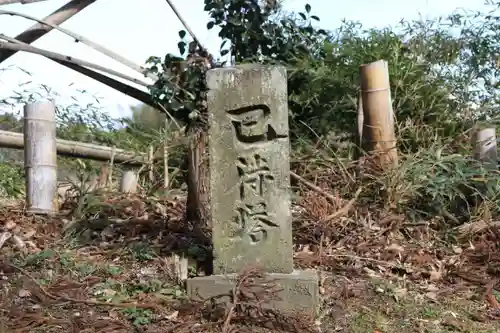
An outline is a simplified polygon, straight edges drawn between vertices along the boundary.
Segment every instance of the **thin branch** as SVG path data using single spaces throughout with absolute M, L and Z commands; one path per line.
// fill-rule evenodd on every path
M 57 53 L 38 48 L 30 45 L 13 42 L 4 42 L 0 41 L 0 49 L 6 49 L 31 53 L 37 54 L 51 59 L 61 60 L 73 63 L 82 66 L 95 69 L 106 73 L 135 83 L 143 86 L 148 88 L 149 84 L 148 83 L 121 73 L 96 64 L 91 63 L 71 56 L 64 55 Z M 12 39 L 0 33 L 0 38 L 5 39 Z
M 75 39 L 76 42 L 80 42 L 103 54 L 124 65 L 148 77 L 154 81 L 158 81 L 158 76 L 152 73 L 148 73 L 145 68 L 137 64 L 106 48 L 105 47 L 94 42 L 85 37 L 46 21 L 32 16 L 17 12 L 4 10 L 0 10 L 0 15 L 9 15 L 16 16 L 35 21 L 41 24 L 43 24 L 59 31 Z
M 328 199 L 333 203 L 337 202 L 336 201 L 336 198 L 331 194 L 325 191 L 319 187 L 308 181 L 302 177 L 292 171 L 290 171 L 290 173 L 291 177 L 304 184 L 305 186 L 323 196 Z
M 162 109 L 159 111 L 163 111 L 170 119 L 176 126 L 179 130 L 182 129 L 182 128 L 176 120 L 168 111 L 162 104 L 158 103 L 156 107 Z
M 42 20 L 48 23 L 59 25 L 66 21 L 93 3 L 98 0 L 72 0 L 56 10 Z M 32 43 L 52 30 L 51 27 L 44 24 L 37 23 L 15 37 L 15 39 L 28 44 Z M 16 53 L 16 51 L 10 50 L 0 51 L 0 63 L 1 63 Z
M 0 7 L 1 5 L 18 4 L 16 3 L 25 4 L 29 4 L 37 2 L 45 1 L 47 0 L 0 0 Z

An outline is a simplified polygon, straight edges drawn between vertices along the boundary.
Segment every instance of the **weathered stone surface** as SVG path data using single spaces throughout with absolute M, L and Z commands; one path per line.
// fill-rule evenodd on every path
M 210 70 L 207 74 L 208 94 L 209 126 L 210 178 L 211 215 L 213 231 L 214 257 L 214 274 L 236 273 L 248 266 L 258 266 L 266 272 L 275 273 L 293 273 L 292 232 L 290 206 L 289 151 L 287 89 L 287 79 L 285 67 L 264 67 L 257 65 L 242 65 L 234 67 Z
M 211 70 L 207 74 L 209 115 L 210 191 L 210 209 L 213 232 L 214 256 L 214 273 L 219 275 L 194 278 L 187 281 L 188 296 L 193 299 L 206 299 L 230 293 L 234 288 L 237 276 L 243 269 L 257 266 L 266 272 L 264 281 L 253 281 L 259 286 L 263 283 L 274 283 L 281 287 L 277 300 L 268 300 L 263 306 L 284 311 L 299 311 L 314 314 L 318 303 L 318 277 L 315 271 L 294 271 L 290 200 L 288 115 L 286 70 L 281 67 L 262 67 L 258 65 L 243 65 L 234 67 Z
M 278 299 L 263 303 L 263 308 L 270 308 L 279 310 L 283 312 L 301 312 L 299 313 L 314 315 L 319 302 L 318 283 L 318 277 L 316 271 L 312 270 L 306 270 L 302 271 L 295 271 L 289 274 L 275 273 L 266 274 L 266 281 L 270 282 L 277 285 L 282 289 L 278 294 Z M 187 291 L 191 298 L 197 300 L 202 300 L 211 298 L 220 295 L 226 295 L 232 292 L 237 276 L 236 274 L 230 274 L 226 276 L 216 275 L 211 276 L 194 278 L 187 281 Z M 221 297 L 220 301 L 224 302 L 230 299 Z

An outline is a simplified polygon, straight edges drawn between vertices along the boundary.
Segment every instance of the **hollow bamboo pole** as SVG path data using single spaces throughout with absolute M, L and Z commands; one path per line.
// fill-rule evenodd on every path
M 57 210 L 56 200 L 57 186 L 57 166 L 56 135 L 55 104 L 51 101 L 45 101 L 28 104 L 24 107 L 24 132 L 25 152 L 24 163 L 26 182 L 26 201 L 27 211 L 31 213 L 42 214 L 50 214 Z
M 137 173 L 131 170 L 128 170 L 123 173 L 120 184 L 120 192 L 125 193 L 135 193 L 137 192 L 137 188 L 138 180 Z
M 389 169 L 398 165 L 398 158 L 396 146 L 396 141 L 394 129 L 394 117 L 393 113 L 389 79 L 388 66 L 387 61 L 380 60 L 369 64 L 361 65 L 360 69 L 363 117 L 362 146 L 363 150 L 372 156 L 374 161 L 383 170 Z
M 59 8 L 42 20 L 55 25 L 59 25 L 66 21 L 93 3 L 98 0 L 72 0 Z M 37 23 L 32 26 L 15 37 L 19 41 L 30 44 L 54 29 L 53 28 L 44 24 Z M 0 50 L 0 63 L 9 58 L 17 52 L 16 50 L 10 50 L 6 49 L 4 50 Z
M 474 158 L 482 162 L 485 167 L 493 169 L 497 169 L 498 159 L 497 147 L 496 132 L 496 127 L 489 127 L 487 128 L 480 128 L 475 131 L 472 138 L 474 147 Z
M 109 147 L 86 143 L 77 142 L 59 139 L 56 139 L 57 154 L 61 156 L 90 159 L 98 161 L 109 161 L 113 153 L 113 148 Z M 149 160 L 146 155 L 133 152 L 122 150 L 124 149 L 114 149 L 114 162 L 119 163 L 133 165 L 141 165 Z M 5 148 L 20 149 L 24 149 L 25 146 L 23 138 L 24 134 L 0 130 L 0 147 Z M 155 156 L 155 158 L 163 158 L 160 156 Z

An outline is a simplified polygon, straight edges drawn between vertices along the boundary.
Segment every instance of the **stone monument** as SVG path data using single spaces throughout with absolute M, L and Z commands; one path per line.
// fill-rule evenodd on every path
M 280 300 L 266 305 L 286 311 L 314 311 L 318 300 L 318 278 L 315 270 L 297 271 L 293 269 L 293 250 L 290 199 L 289 141 L 286 68 L 280 67 L 269 67 L 252 64 L 226 68 L 213 69 L 207 72 L 209 124 L 210 210 L 213 231 L 214 261 L 214 275 L 189 279 L 187 283 L 188 294 L 194 299 L 201 298 L 206 299 L 232 290 L 237 273 L 247 267 L 260 267 L 269 279 L 281 287 Z

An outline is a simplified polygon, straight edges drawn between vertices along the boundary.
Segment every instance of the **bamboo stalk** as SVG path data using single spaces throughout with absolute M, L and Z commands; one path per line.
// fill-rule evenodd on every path
M 53 101 L 45 101 L 25 105 L 24 110 L 24 134 L 19 134 L 25 143 L 24 156 L 24 163 L 26 179 L 26 204 L 28 212 L 38 214 L 49 214 L 56 211 L 57 177 L 56 136 L 55 105 Z
M 140 80 L 105 67 L 95 64 L 88 62 L 84 60 L 50 51 L 42 49 L 29 45 L 19 43 L 11 42 L 4 42 L 0 41 L 0 49 L 4 49 L 20 51 L 36 54 L 49 58 L 53 60 L 60 60 L 65 61 L 82 66 L 95 69 L 106 73 L 135 83 L 143 86 L 147 88 L 150 84 Z M 0 34 L 0 38 L 5 39 L 10 39 L 9 37 L 2 34 Z
M 79 158 L 85 158 L 100 161 L 108 161 L 111 159 L 113 148 L 109 147 L 86 143 L 77 142 L 59 139 L 56 139 L 57 155 Z M 114 162 L 133 165 L 140 165 L 149 160 L 146 155 L 133 152 L 122 150 L 124 149 L 115 149 Z M 0 147 L 5 148 L 20 149 L 24 149 L 24 143 L 23 134 L 0 130 Z
M 48 57 L 46 58 L 56 62 L 61 65 L 71 69 L 97 81 L 118 91 L 126 95 L 136 99 L 152 107 L 156 108 L 160 105 L 153 100 L 151 95 L 143 91 L 112 78 L 100 73 L 94 71 L 90 69 L 68 61 L 66 60 L 59 60 Z M 24 45 L 29 45 L 29 44 L 21 42 L 5 35 L 1 35 L 3 39 Z M 164 110 L 165 113 L 166 111 L 164 108 L 160 108 L 160 110 Z
M 485 167 L 492 169 L 497 169 L 498 159 L 497 146 L 496 131 L 496 127 L 488 127 L 486 128 L 479 128 L 474 131 L 472 138 L 472 142 L 474 146 L 474 158 L 482 162 Z
M 44 1 L 48 1 L 46 0 L 0 0 L 0 6 L 3 5 L 16 4 L 20 3 L 21 4 L 29 4 Z
M 362 149 L 373 156 L 374 160 L 382 170 L 394 167 L 398 165 L 398 157 L 396 147 L 396 141 L 394 129 L 394 120 L 391 97 L 388 68 L 387 62 L 383 60 L 360 66 L 363 116 L 363 128 L 362 132 L 363 140 Z

